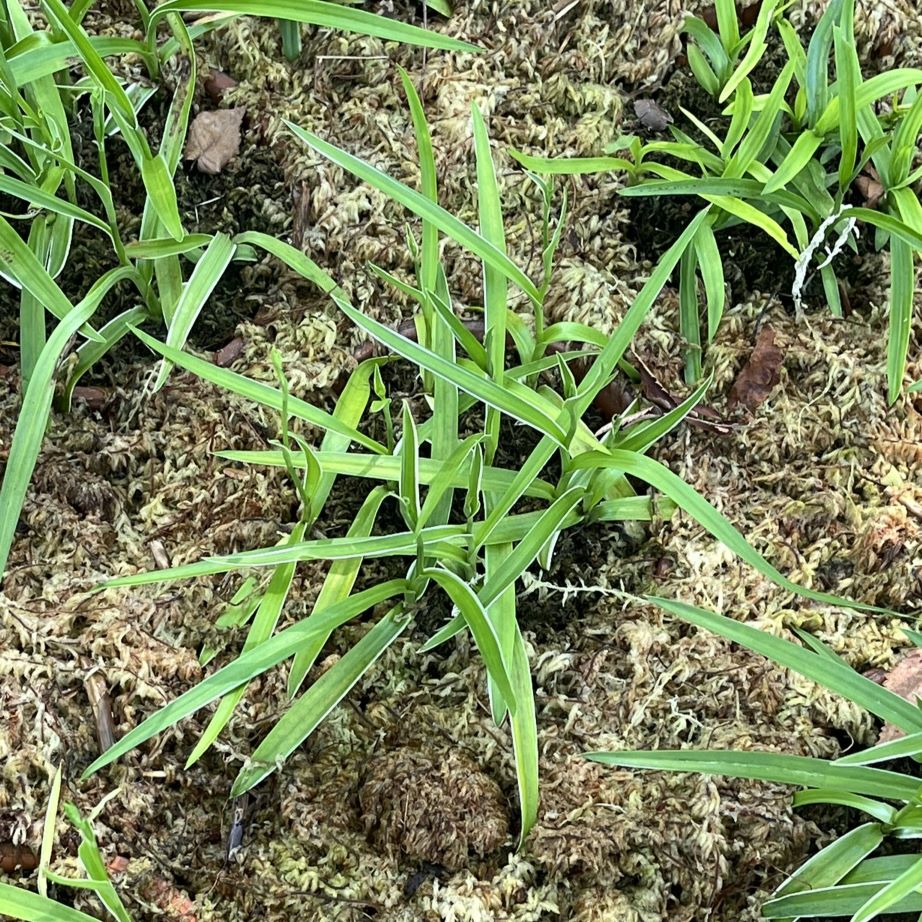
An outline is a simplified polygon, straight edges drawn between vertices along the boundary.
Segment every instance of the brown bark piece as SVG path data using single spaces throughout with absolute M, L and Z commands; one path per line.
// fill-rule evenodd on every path
M 223 71 L 213 68 L 205 79 L 204 84 L 205 91 L 214 104 L 218 104 L 221 100 L 228 89 L 237 86 L 237 81 L 232 77 Z
M 245 344 L 242 338 L 236 337 L 219 350 L 215 352 L 214 361 L 220 367 L 224 368 L 228 367 L 242 354 Z

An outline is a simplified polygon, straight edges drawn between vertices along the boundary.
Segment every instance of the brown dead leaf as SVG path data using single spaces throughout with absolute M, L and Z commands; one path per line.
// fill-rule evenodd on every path
M 680 405 L 683 399 L 669 392 L 638 354 L 632 352 L 631 359 L 639 374 L 643 396 L 665 414 Z M 688 425 L 725 435 L 732 431 L 732 426 L 727 423 L 710 407 L 700 404 L 684 419 Z
M 0 871 L 7 874 L 17 871 L 28 873 L 34 870 L 38 864 L 38 856 L 28 845 L 9 842 L 0 842 Z
M 872 166 L 868 166 L 855 180 L 856 187 L 861 195 L 865 205 L 869 208 L 876 209 L 885 193 L 885 189 L 876 170 Z
M 201 112 L 195 117 L 190 126 L 184 156 L 185 160 L 195 160 L 197 168 L 202 172 L 210 174 L 220 173 L 226 164 L 238 154 L 241 141 L 240 127 L 246 110 L 242 108 Z
M 760 10 L 762 6 L 762 0 L 757 0 L 757 2 L 745 5 L 738 2 L 735 6 L 741 29 L 747 29 L 752 28 L 756 21 Z M 718 20 L 715 6 L 710 6 L 699 14 L 708 26 L 714 31 L 718 31 Z
M 762 404 L 779 381 L 783 355 L 781 351 L 775 344 L 775 331 L 769 326 L 764 326 L 759 332 L 752 352 L 747 362 L 741 370 L 730 390 L 727 408 L 731 409 L 740 404 L 752 411 Z
M 922 698 L 922 649 L 914 649 L 903 657 L 889 672 L 883 682 L 884 687 L 914 704 L 918 698 Z M 881 730 L 878 742 L 882 743 L 903 737 L 906 733 L 887 721 Z

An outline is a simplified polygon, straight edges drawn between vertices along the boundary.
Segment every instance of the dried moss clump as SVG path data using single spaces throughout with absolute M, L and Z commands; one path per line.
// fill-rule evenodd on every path
M 507 804 L 499 785 L 472 760 L 461 752 L 409 747 L 403 747 L 381 754 L 372 760 L 359 794 L 366 829 L 377 844 L 388 849 L 395 848 L 407 856 L 456 870 L 466 866 L 471 852 L 482 858 L 501 846 L 509 837 L 509 817 Z

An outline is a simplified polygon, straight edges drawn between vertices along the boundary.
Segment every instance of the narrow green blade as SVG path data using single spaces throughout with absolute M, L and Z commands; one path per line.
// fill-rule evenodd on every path
M 387 614 L 361 639 L 296 700 L 260 744 L 237 776 L 231 791 L 231 797 L 239 796 L 258 784 L 274 771 L 313 731 L 406 628 L 411 621 L 398 605 Z M 310 619 L 302 624 L 311 624 Z
M 732 751 L 664 750 L 660 751 L 591 752 L 585 754 L 590 760 L 621 767 L 668 771 L 714 774 L 807 787 L 828 787 L 870 796 L 910 802 L 916 797 L 922 784 L 919 780 L 899 773 L 863 767 L 838 766 L 825 760 L 764 751 Z
M 409 585 L 403 580 L 392 580 L 377 585 L 331 607 L 316 617 L 300 622 L 280 632 L 207 678 L 157 711 L 119 740 L 84 771 L 82 778 L 88 777 L 144 742 L 292 655 L 311 637 L 332 630 L 372 607 L 407 590 Z
M 297 126 L 286 121 L 286 126 L 301 140 L 318 153 L 385 193 L 389 197 L 432 224 L 517 285 L 535 302 L 540 301 L 540 295 L 534 284 L 510 259 L 482 236 L 422 194 L 400 183 L 376 168 Z
M 340 4 L 321 0 L 169 0 L 156 8 L 151 15 L 150 29 L 154 28 L 161 17 L 169 13 L 203 11 L 268 17 L 317 25 L 338 30 L 355 32 L 401 43 L 446 50 L 475 52 L 481 50 L 475 45 L 362 10 L 349 8 Z
M 89 304 L 81 308 L 73 309 L 56 327 L 42 350 L 35 367 L 29 388 L 23 400 L 10 448 L 0 491 L 0 579 L 3 574 L 30 479 L 40 451 L 54 395 L 54 375 L 57 364 L 71 337 L 92 315 L 95 305 Z

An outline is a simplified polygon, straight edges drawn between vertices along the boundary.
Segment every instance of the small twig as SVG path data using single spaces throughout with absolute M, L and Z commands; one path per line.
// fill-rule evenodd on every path
M 110 749 L 116 743 L 116 733 L 112 713 L 112 706 L 105 678 L 99 667 L 95 667 L 84 677 L 84 687 L 94 713 L 100 755 Z

